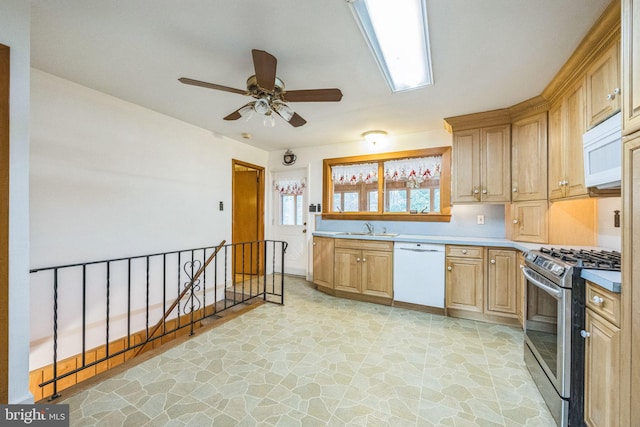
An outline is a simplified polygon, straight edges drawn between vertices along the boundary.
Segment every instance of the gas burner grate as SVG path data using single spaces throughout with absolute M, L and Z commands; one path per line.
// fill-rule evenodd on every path
M 549 256 L 570 264 L 583 268 L 613 271 L 621 271 L 621 254 L 616 251 L 592 250 L 557 248 L 543 248 L 539 251 Z

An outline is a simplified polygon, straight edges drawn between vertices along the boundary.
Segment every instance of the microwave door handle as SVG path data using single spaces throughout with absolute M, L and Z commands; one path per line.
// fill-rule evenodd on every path
M 543 290 L 551 295 L 555 298 L 558 299 L 561 297 L 562 291 L 549 286 L 541 282 L 533 277 L 530 273 L 530 269 L 526 267 L 522 267 L 522 271 L 525 277 L 533 284 L 537 287 Z

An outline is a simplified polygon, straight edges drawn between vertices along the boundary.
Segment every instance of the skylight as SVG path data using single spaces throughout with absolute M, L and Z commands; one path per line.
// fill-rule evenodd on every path
M 427 23 L 426 0 L 347 0 L 370 47 L 384 76 L 393 92 L 415 89 L 433 84 Z

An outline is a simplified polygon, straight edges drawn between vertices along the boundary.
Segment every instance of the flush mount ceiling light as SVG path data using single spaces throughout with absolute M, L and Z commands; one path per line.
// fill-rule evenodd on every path
M 399 0 L 395 1 L 381 0 L 346 0 L 353 12 L 357 22 L 369 45 L 384 76 L 393 92 L 415 89 L 433 84 L 427 21 L 426 0 Z
M 370 144 L 374 145 L 378 142 L 383 142 L 386 138 L 387 133 L 386 131 L 378 130 L 371 130 L 373 131 L 368 131 L 362 134 L 361 136 Z

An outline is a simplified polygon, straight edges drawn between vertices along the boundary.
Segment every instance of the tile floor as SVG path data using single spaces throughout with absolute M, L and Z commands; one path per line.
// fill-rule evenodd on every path
M 286 277 L 285 306 L 265 304 L 88 389 L 59 402 L 70 404 L 72 426 L 375 426 L 556 426 L 522 362 L 522 332 L 516 328 L 444 317 L 413 311 L 335 298 L 316 291 L 303 279 Z

